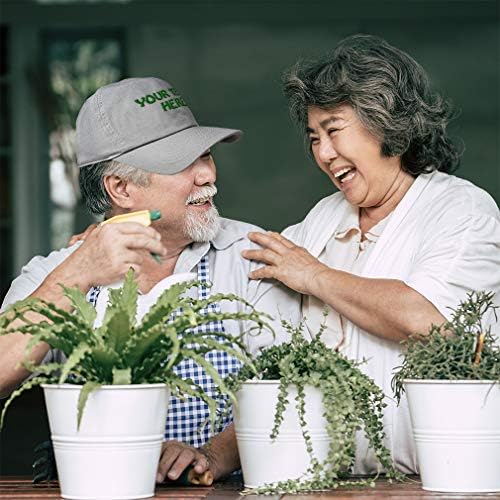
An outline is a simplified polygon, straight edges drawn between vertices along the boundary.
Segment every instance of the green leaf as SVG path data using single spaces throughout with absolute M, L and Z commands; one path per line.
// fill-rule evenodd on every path
M 93 381 L 87 381 L 83 386 L 80 392 L 78 403 L 77 425 L 77 429 L 79 430 L 81 421 L 83 414 L 84 408 L 89 397 L 90 393 L 99 388 L 103 384 Z
M 128 340 L 123 352 L 123 357 L 127 365 L 131 367 L 134 367 L 142 363 L 145 356 L 158 344 L 158 340 L 164 337 L 168 337 L 172 342 L 171 350 L 175 358 L 176 358 L 179 348 L 179 342 L 177 333 L 174 329 L 163 324 L 159 324 L 134 336 Z
M 69 374 L 74 367 L 77 366 L 86 355 L 92 351 L 89 345 L 85 343 L 80 343 L 77 348 L 73 351 L 62 367 L 62 371 L 59 380 L 59 384 L 63 384 L 66 380 Z
M 7 410 L 14 399 L 24 392 L 43 383 L 47 383 L 51 381 L 46 377 L 34 377 L 24 382 L 23 385 L 14 391 L 12 393 L 5 403 L 0 418 L 0 430 L 3 428 L 4 418 Z
M 212 378 L 215 384 L 220 392 L 226 394 L 230 398 L 233 403 L 236 403 L 236 398 L 233 392 L 226 385 L 224 380 L 219 373 L 211 363 L 207 361 L 204 357 L 194 353 L 194 352 L 183 349 L 180 354 L 187 358 L 191 358 L 204 369 L 207 374 Z
M 61 285 L 64 291 L 64 295 L 69 298 L 75 310 L 74 313 L 78 314 L 83 321 L 91 328 L 93 328 L 94 322 L 97 314 L 95 308 L 92 304 L 87 301 L 85 294 L 80 291 L 77 287 L 71 288 Z
M 138 285 L 134 278 L 134 271 L 131 267 L 126 275 L 124 283 L 122 290 L 121 299 L 121 307 L 127 312 L 129 320 L 130 325 L 135 325 L 136 321 L 137 303 L 137 299 Z
M 131 384 L 131 379 L 132 377 L 130 368 L 121 369 L 115 368 L 114 367 L 112 371 L 113 379 L 112 384 L 115 385 L 127 385 Z
M 20 364 L 32 373 L 48 375 L 51 380 L 54 380 L 54 383 L 58 383 L 58 377 L 55 375 L 60 372 L 63 367 L 63 363 L 56 363 L 36 364 L 29 360 L 25 360 Z
M 98 347 L 92 349 L 91 356 L 92 361 L 93 359 L 93 365 L 98 368 L 103 377 L 101 382 L 106 383 L 111 383 L 112 377 L 112 370 L 114 366 L 120 363 L 120 356 L 113 350 L 107 347 Z
M 110 317 L 106 325 L 106 342 L 109 346 L 109 348 L 114 350 L 118 353 L 122 351 L 131 335 L 131 326 L 128 314 L 125 310 L 120 308 L 121 309 L 115 309 L 113 313 Z
M 140 325 L 137 329 L 139 332 L 150 328 L 159 323 L 168 321 L 171 313 L 188 303 L 188 300 L 181 297 L 188 289 L 196 285 L 196 282 L 184 282 L 172 285 L 160 295 L 155 304 L 151 307 L 149 311 L 144 317 Z

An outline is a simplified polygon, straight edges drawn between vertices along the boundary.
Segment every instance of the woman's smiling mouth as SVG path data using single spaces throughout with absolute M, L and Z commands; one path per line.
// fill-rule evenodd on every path
M 338 171 L 333 174 L 334 178 L 338 181 L 339 181 L 341 186 L 346 182 L 347 182 L 354 178 L 356 174 L 356 170 L 355 167 L 345 167 Z

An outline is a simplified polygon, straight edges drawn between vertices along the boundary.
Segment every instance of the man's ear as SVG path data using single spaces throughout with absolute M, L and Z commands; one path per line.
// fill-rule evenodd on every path
M 134 199 L 133 194 L 135 190 L 135 185 L 117 175 L 104 176 L 103 182 L 106 190 L 113 204 L 121 208 L 130 209 L 134 207 Z

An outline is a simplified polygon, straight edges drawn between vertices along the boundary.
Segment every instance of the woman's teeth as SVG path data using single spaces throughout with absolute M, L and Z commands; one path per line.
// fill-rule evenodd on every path
M 335 178 L 340 180 L 341 184 L 342 183 L 349 180 L 353 178 L 355 174 L 354 167 L 346 167 L 339 171 L 334 174 Z
M 354 171 L 344 176 L 340 181 L 341 183 L 345 183 L 343 182 L 350 180 L 355 176 L 355 172 Z

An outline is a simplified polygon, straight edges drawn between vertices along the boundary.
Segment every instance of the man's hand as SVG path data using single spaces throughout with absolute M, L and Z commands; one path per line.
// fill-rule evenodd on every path
M 161 235 L 151 227 L 147 227 L 135 222 L 125 222 L 117 224 L 110 224 L 97 227 L 88 233 L 83 244 L 56 269 L 58 281 L 69 286 L 78 285 L 85 292 L 93 285 L 107 285 L 123 279 L 130 267 L 134 269 L 136 277 L 140 275 L 142 266 L 146 259 L 152 259 L 151 252 L 161 256 L 166 254 L 166 250 L 161 242 Z
M 278 233 L 272 232 L 263 233 L 251 232 L 247 235 L 251 241 L 260 245 L 263 249 L 249 250 L 244 250 L 241 255 L 247 259 L 264 263 L 266 265 L 248 274 L 251 279 L 261 279 L 272 278 L 280 281 L 290 288 L 302 294 L 313 294 L 314 284 L 318 275 L 329 269 L 302 247 L 296 245 Z
M 186 445 L 188 444 L 173 440 L 169 440 L 162 443 L 162 450 L 159 463 L 156 481 L 161 484 L 166 478 L 173 480 L 177 480 L 188 465 L 192 465 L 196 473 L 201 474 L 210 469 L 210 465 L 208 457 L 199 449 Z

